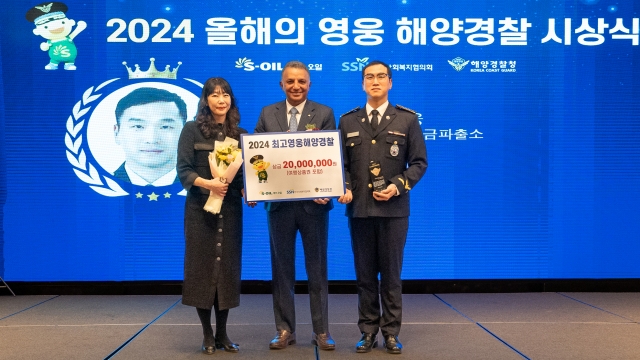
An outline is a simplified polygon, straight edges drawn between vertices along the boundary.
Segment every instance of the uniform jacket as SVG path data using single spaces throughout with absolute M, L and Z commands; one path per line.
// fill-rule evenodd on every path
M 406 217 L 410 215 L 409 206 L 409 190 L 414 187 L 426 171 L 427 165 L 427 153 L 420 125 L 414 111 L 389 104 L 379 123 L 375 135 L 372 131 L 365 108 L 352 110 L 341 117 L 339 125 L 343 144 L 343 157 L 346 186 L 352 191 L 353 201 L 346 206 L 346 216 L 361 218 L 368 217 Z M 369 165 L 372 160 L 380 163 L 381 173 L 388 185 L 393 182 L 401 195 L 394 196 L 387 201 L 376 201 L 372 195 L 372 187 L 369 172 Z
M 305 131 L 306 124 L 313 124 L 320 130 L 336 130 L 334 111 L 329 107 L 307 99 L 302 113 L 298 120 L 298 131 Z M 263 108 L 260 115 L 255 129 L 255 133 L 275 132 L 286 132 L 289 130 L 286 101 L 282 101 Z M 331 210 L 334 206 L 332 201 L 324 205 L 317 204 L 311 200 L 303 201 L 305 211 L 310 214 L 317 214 L 322 212 Z M 264 208 L 268 211 L 276 211 L 280 202 L 266 202 Z

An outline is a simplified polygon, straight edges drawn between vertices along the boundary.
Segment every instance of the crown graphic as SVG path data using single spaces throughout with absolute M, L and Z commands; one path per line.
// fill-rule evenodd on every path
M 171 79 L 175 80 L 177 77 L 177 72 L 182 62 L 178 61 L 178 66 L 171 70 L 170 69 L 170 65 L 166 65 L 164 71 L 158 71 L 155 66 L 155 59 L 150 57 L 150 65 L 148 71 L 141 71 L 139 65 L 135 63 L 135 70 L 132 71 L 130 67 L 128 67 L 126 62 L 121 63 L 127 68 L 129 79 L 159 78 L 166 79 Z

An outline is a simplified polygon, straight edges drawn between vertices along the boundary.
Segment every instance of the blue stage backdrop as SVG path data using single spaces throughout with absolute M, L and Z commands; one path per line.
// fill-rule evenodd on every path
M 179 117 L 143 136 L 116 123 L 117 103 L 138 88 L 162 89 L 186 104 L 186 121 L 192 121 L 203 82 L 212 75 L 229 80 L 239 102 L 242 127 L 253 132 L 261 107 L 285 99 L 279 86 L 280 70 L 287 61 L 296 59 L 308 64 L 312 82 L 309 98 L 332 107 L 337 116 L 365 103 L 360 70 L 375 58 L 393 66 L 393 85 L 389 100 L 418 112 L 430 163 L 424 179 L 411 191 L 410 227 L 404 261 L 403 279 L 640 278 L 640 236 L 635 228 L 640 222 L 640 65 L 638 3 L 631 0 L 421 1 L 416 0 L 284 1 L 109 0 L 49 2 L 7 1 L 0 15 L 0 95 L 1 137 L 0 202 L 4 205 L 0 243 L 0 275 L 11 281 L 71 281 L 182 280 L 184 191 L 169 173 L 163 181 L 146 186 L 137 179 L 122 177 L 124 161 L 135 162 L 132 148 L 150 141 L 157 146 L 141 150 L 173 161 L 178 133 L 183 125 Z M 243 279 L 270 280 L 269 243 L 265 213 L 260 205 L 244 212 Z M 334 281 L 355 279 L 344 206 L 339 205 L 330 213 L 329 276 Z M 297 257 L 297 279 L 306 280 L 301 249 Z M 159 122 L 165 114 L 154 113 Z M 123 136 L 126 130 L 137 135 Z

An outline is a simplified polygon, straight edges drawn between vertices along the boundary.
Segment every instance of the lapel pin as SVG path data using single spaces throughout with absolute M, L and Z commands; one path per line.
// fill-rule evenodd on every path
M 387 115 L 386 118 L 388 121 L 390 118 L 390 116 Z
M 361 122 L 365 122 L 365 118 L 362 118 Z

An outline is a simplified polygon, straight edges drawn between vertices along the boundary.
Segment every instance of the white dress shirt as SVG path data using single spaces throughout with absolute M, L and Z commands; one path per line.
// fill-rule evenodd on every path
M 128 167 L 127 163 L 125 163 L 125 169 L 130 180 L 132 184 L 139 186 L 145 186 L 149 185 L 157 187 L 164 186 L 172 185 L 175 181 L 177 176 L 177 172 L 175 168 L 174 168 L 169 172 L 156 180 L 152 183 L 147 182 L 146 180 L 142 178 L 133 171 Z
M 378 125 L 379 125 L 382 120 L 382 117 L 386 110 L 389 105 L 389 101 L 386 101 L 385 103 L 380 106 L 376 109 L 375 109 L 368 103 L 367 102 L 366 107 L 367 115 L 370 123 L 372 119 L 372 114 L 371 114 L 373 110 L 377 110 L 379 112 Z

